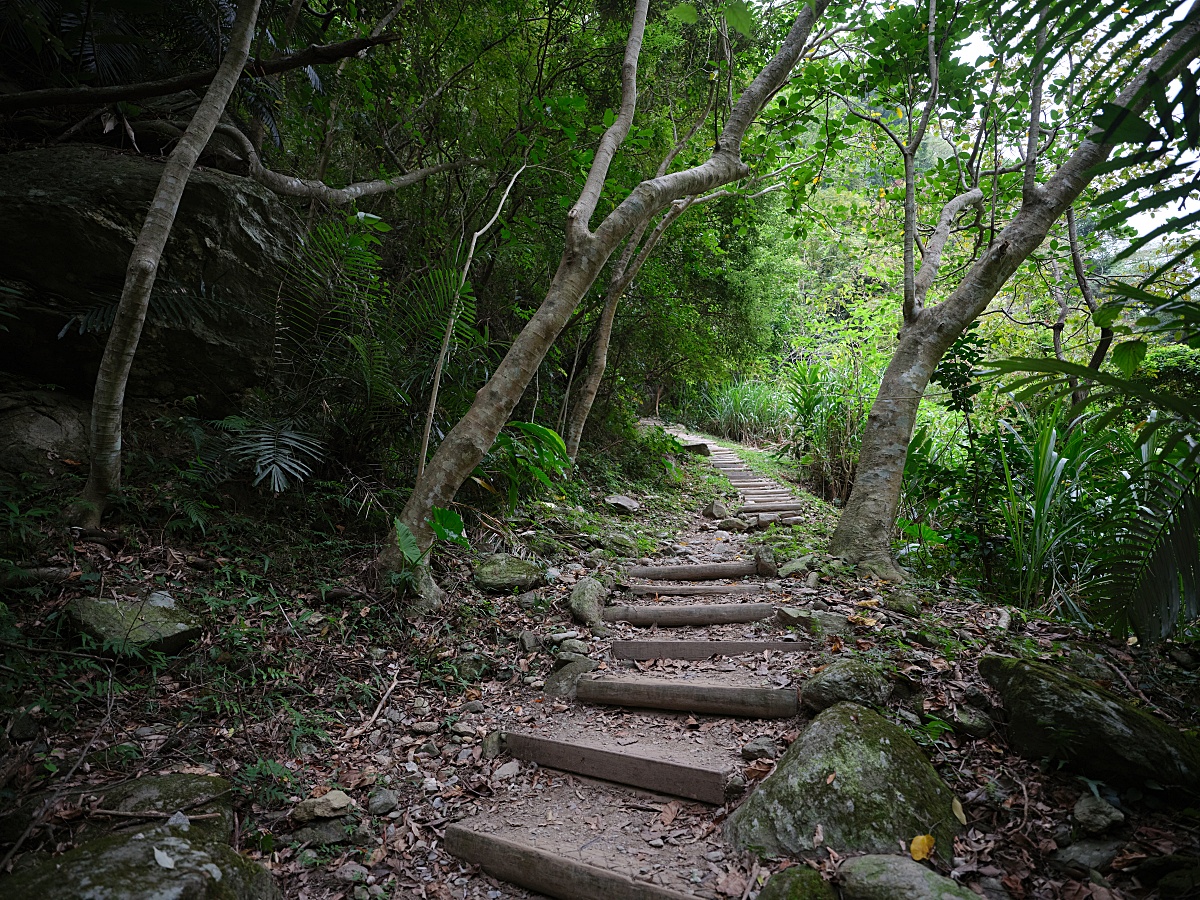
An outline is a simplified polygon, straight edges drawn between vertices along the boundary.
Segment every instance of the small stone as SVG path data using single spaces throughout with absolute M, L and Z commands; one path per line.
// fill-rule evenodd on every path
M 971 705 L 956 707 L 951 718 L 956 731 L 970 736 L 979 738 L 986 737 L 993 729 L 993 722 L 987 714 Z
M 294 820 L 300 822 L 310 821 L 314 819 L 325 819 L 339 817 L 349 812 L 353 805 L 353 800 L 341 790 L 334 789 L 319 797 L 311 798 L 301 801 L 293 810 L 291 815 Z
M 403 718 L 403 713 L 394 707 L 388 707 L 384 713 L 384 718 L 389 722 L 395 724 L 402 722 Z
M 441 729 L 440 723 L 433 721 L 423 721 L 414 723 L 410 729 L 418 734 L 431 735 L 438 733 Z
M 593 637 L 602 638 L 610 636 L 613 633 L 611 628 L 606 625 L 601 624 L 597 624 L 590 627 L 590 632 Z
M 1119 840 L 1107 840 L 1090 838 L 1078 841 L 1065 848 L 1055 851 L 1051 860 L 1068 869 L 1075 871 L 1102 870 L 1108 867 L 1126 842 Z
M 451 662 L 464 682 L 473 683 L 478 682 L 490 668 L 490 661 L 479 653 L 467 653 L 456 656 Z
M 573 699 L 579 679 L 584 675 L 598 668 L 599 663 L 591 658 L 575 659 L 553 672 L 546 680 L 544 686 L 544 693 L 548 697 Z
M 609 534 L 604 538 L 606 549 L 618 556 L 630 558 L 636 556 L 639 550 L 636 538 L 626 533 L 617 531 Z
M 812 556 L 804 556 L 804 557 L 793 559 L 785 563 L 779 570 L 779 577 L 784 578 L 790 577 L 794 574 L 800 574 L 807 571 L 809 559 L 810 561 Z
M 502 752 L 503 746 L 503 736 L 500 731 L 494 730 L 487 735 L 483 740 L 481 746 L 481 754 L 482 758 L 489 760 L 496 758 Z
M 450 727 L 451 733 L 462 737 L 474 737 L 476 733 L 475 726 L 462 722 L 457 722 Z
M 531 630 L 526 629 L 521 631 L 517 638 L 523 652 L 532 652 L 538 648 L 540 641 L 537 634 Z
M 874 854 L 848 859 L 838 870 L 844 900 L 948 900 L 977 900 L 977 895 L 967 888 L 935 872 L 906 856 Z
M 704 516 L 711 519 L 722 520 L 728 518 L 728 511 L 725 505 L 719 500 L 714 500 L 702 511 Z
M 541 598 L 540 593 L 536 591 L 528 591 L 518 595 L 516 599 L 518 607 L 524 610 L 530 610 L 537 606 Z M 554 583 L 561 574 L 561 570 L 554 568 L 549 568 L 546 572 L 546 580 L 550 583 Z
M 641 507 L 641 503 L 627 496 L 618 494 L 616 495 L 610 495 L 604 498 L 604 503 L 612 509 L 621 514 L 631 514 L 637 512 Z
M 1125 822 L 1125 816 L 1121 811 L 1106 801 L 1089 792 L 1081 796 L 1074 807 L 1073 813 L 1075 821 L 1084 831 L 1090 834 L 1100 834 L 1113 826 Z
M 22 743 L 34 740 L 38 736 L 39 728 L 37 721 L 27 711 L 20 711 L 13 717 L 9 731 L 9 735 L 13 742 Z
M 415 697 L 411 704 L 411 708 L 413 715 L 419 717 L 427 714 L 430 709 L 430 703 L 425 697 Z
M 809 573 L 805 583 L 807 588 L 816 589 L 819 584 L 819 573 L 814 571 Z
M 664 847 L 664 842 L 662 838 L 654 838 L 647 842 L 650 847 L 654 848 L 659 849 Z
M 722 531 L 733 533 L 743 533 L 747 531 L 749 527 L 748 523 L 738 518 L 730 518 L 722 519 L 718 524 L 718 528 Z
M 373 815 L 384 815 L 394 810 L 399 804 L 399 794 L 395 791 L 388 789 L 380 789 L 371 793 L 368 802 L 368 811 Z
M 819 872 L 805 865 L 794 865 L 772 876 L 758 896 L 759 900 L 836 900 L 837 892 L 833 885 L 823 880 Z
M 369 872 L 365 867 L 358 863 L 352 862 L 347 862 L 340 866 L 334 873 L 334 878 L 340 881 L 349 883 L 364 882 L 369 874 Z
M 474 583 L 483 590 L 495 592 L 505 592 L 513 590 L 526 590 L 540 585 L 547 579 L 544 567 L 535 562 L 519 558 L 508 554 L 499 553 L 483 558 L 474 567 Z
M 569 652 L 579 654 L 587 654 L 589 650 L 588 645 L 582 641 L 577 639 L 568 639 L 559 645 L 560 652 Z
M 499 780 L 508 780 L 513 778 L 520 774 L 521 768 L 520 762 L 516 760 L 512 760 L 500 766 L 495 772 L 493 777 Z
M 430 756 L 436 756 L 440 754 L 440 747 L 434 741 L 427 741 L 418 748 L 418 753 L 423 753 Z
M 487 706 L 480 700 L 471 700 L 461 706 L 459 712 L 463 714 L 474 714 L 483 712 Z
M 838 658 L 821 672 L 806 681 L 801 688 L 801 695 L 804 705 L 818 712 L 827 709 L 837 703 L 847 701 L 866 706 L 880 706 L 885 703 L 891 692 L 891 685 L 878 668 L 857 657 Z
M 763 735 L 750 741 L 741 748 L 741 754 L 744 759 L 751 761 L 762 759 L 777 759 L 780 750 L 772 737 Z

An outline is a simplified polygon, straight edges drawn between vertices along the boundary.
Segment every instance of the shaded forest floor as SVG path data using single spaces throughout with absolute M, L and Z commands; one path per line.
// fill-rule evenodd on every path
M 440 848 L 443 829 L 454 820 L 564 787 L 583 799 L 584 781 L 512 764 L 488 748 L 487 735 L 517 724 L 570 732 L 584 725 L 652 742 L 642 716 L 549 700 L 540 690 L 553 665 L 552 642 L 583 639 L 588 655 L 606 665 L 607 644 L 623 627 L 589 634 L 572 624 L 564 601 L 578 578 L 617 576 L 612 534 L 632 536 L 642 557 L 675 556 L 710 527 L 697 511 L 733 489 L 699 460 L 679 459 L 673 477 L 626 486 L 643 509 L 623 518 L 605 510 L 603 492 L 524 503 L 524 516 L 473 535 L 476 549 L 442 555 L 439 578 L 452 599 L 442 614 L 410 623 L 393 599 L 371 594 L 346 574 L 365 570 L 377 548 L 350 540 L 339 523 L 318 538 L 271 531 L 274 547 L 190 532 L 125 525 L 107 534 L 73 535 L 39 520 L 50 544 L 39 564 L 71 566 L 79 575 L 61 586 L 5 597 L 15 621 L 3 645 L 9 707 L 0 802 L 18 813 L 0 820 L 0 838 L 10 841 L 27 830 L 19 814 L 31 798 L 59 797 L 51 815 L 31 832 L 15 862 L 67 849 L 90 814 L 89 796 L 97 787 L 150 774 L 181 772 L 221 774 L 231 780 L 237 797 L 235 848 L 271 868 L 289 898 L 526 896 L 460 865 Z M 1200 857 L 1200 808 L 1169 804 L 1152 789 L 1113 793 L 1047 761 L 1023 759 L 1009 749 L 1000 730 L 972 738 L 959 722 L 963 708 L 991 701 L 974 665 L 984 651 L 1023 655 L 1073 670 L 1186 730 L 1200 727 L 1199 656 L 1178 645 L 1144 649 L 975 599 L 951 578 L 894 586 L 863 579 L 825 559 L 814 583 L 784 580 L 778 593 L 858 617 L 852 636 L 831 639 L 802 654 L 686 664 L 770 677 L 781 686 L 795 685 L 842 653 L 878 658 L 894 675 L 889 714 L 918 741 L 963 804 L 969 827 L 953 852 L 934 858 L 938 867 L 1001 898 L 1154 897 L 1138 868 L 1146 859 Z M 205 620 L 204 636 L 180 656 L 116 663 L 72 634 L 63 610 L 74 597 L 141 595 L 164 590 Z M 1073 841 L 1071 807 L 1092 786 L 1126 810 L 1126 821 L 1106 835 L 1112 845 L 1099 880 L 1057 852 Z M 472 585 L 470 560 L 490 548 L 543 556 L 557 570 L 551 585 L 519 595 L 486 595 Z M 351 795 L 361 813 L 357 828 L 329 843 L 288 840 L 298 829 L 288 816 L 298 801 L 337 788 Z M 636 830 L 658 834 L 668 825 L 691 843 L 709 840 L 727 811 L 633 800 L 622 812 Z M 804 523 L 751 536 L 786 559 L 821 551 L 837 512 L 814 498 Z M 730 748 L 768 731 L 740 731 L 717 719 L 681 716 L 658 728 L 662 741 L 691 741 L 698 735 Z M 753 897 L 754 862 L 712 853 L 710 886 L 716 896 Z M 781 741 L 795 739 L 798 721 L 763 727 Z M 779 464 L 743 448 L 749 462 L 780 478 Z M 766 762 L 745 768 L 750 782 L 770 773 Z

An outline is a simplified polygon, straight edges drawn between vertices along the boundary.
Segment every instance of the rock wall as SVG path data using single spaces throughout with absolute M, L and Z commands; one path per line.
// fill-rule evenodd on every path
M 119 299 L 128 258 L 163 169 L 162 161 L 96 147 L 77 145 L 58 148 L 27 150 L 0 155 L 0 307 L 16 317 L 0 317 L 0 369 L 41 383 L 60 385 L 80 397 L 90 397 L 107 332 L 80 331 L 79 318 L 112 306 Z M 274 306 L 282 275 L 301 232 L 296 217 L 274 195 L 249 180 L 216 171 L 197 169 L 189 180 L 159 274 L 151 310 L 130 378 L 129 395 L 167 399 L 200 394 L 210 408 L 226 408 L 237 393 L 264 381 L 270 370 L 274 338 Z

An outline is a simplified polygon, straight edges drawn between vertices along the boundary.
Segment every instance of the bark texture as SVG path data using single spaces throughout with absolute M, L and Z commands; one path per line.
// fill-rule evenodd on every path
M 236 85 L 249 54 L 260 0 L 240 0 L 230 38 L 228 50 L 191 122 L 167 162 L 129 262 L 122 294 L 101 362 L 93 398 L 91 429 L 91 467 L 84 491 L 83 523 L 88 527 L 97 527 L 110 497 L 120 490 L 122 421 L 126 384 L 139 342 L 163 250 L 167 243 L 187 181 L 199 156 L 207 144 Z
M 447 435 L 416 484 L 400 518 L 413 531 L 422 547 L 430 546 L 433 535 L 426 521 L 434 505 L 446 505 L 490 448 L 552 344 L 621 241 L 677 199 L 697 195 L 746 175 L 748 170 L 740 157 L 740 146 L 746 130 L 767 101 L 785 81 L 804 48 L 816 20 L 825 10 L 830 0 L 818 0 L 802 7 L 781 47 L 742 94 L 729 117 L 709 159 L 699 166 L 642 181 L 593 232 L 589 226 L 611 161 L 631 126 L 636 100 L 636 71 L 648 3 L 638 0 L 622 69 L 622 101 L 619 115 L 602 138 L 580 197 L 568 216 L 566 247 L 543 303 L 520 332 L 488 383 L 479 391 L 470 409 Z M 403 565 L 393 535 L 377 562 L 382 570 L 396 570 Z
M 936 365 L 948 348 L 983 311 L 1020 265 L 1042 242 L 1056 220 L 1068 209 L 1092 180 L 1095 167 L 1109 158 L 1116 145 L 1104 143 L 1100 131 L 1093 131 L 1043 186 L 1024 186 L 1022 207 L 947 299 L 935 306 L 921 309 L 901 329 L 898 347 L 886 371 L 879 393 L 868 416 L 854 487 L 831 543 L 831 552 L 887 578 L 902 578 L 889 549 L 899 503 L 905 462 L 918 406 Z M 1200 53 L 1200 9 L 1193 7 L 1176 27 L 1175 33 L 1137 77 L 1130 81 L 1115 102 L 1139 115 L 1150 105 L 1150 95 L 1140 91 L 1150 77 L 1168 83 Z

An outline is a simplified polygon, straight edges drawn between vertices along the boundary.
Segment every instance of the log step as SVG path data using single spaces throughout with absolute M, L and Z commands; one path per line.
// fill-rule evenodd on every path
M 755 655 L 767 651 L 787 653 L 802 652 L 811 648 L 811 643 L 804 641 L 712 641 L 698 640 L 682 641 L 665 640 L 661 641 L 614 641 L 611 646 L 611 653 L 614 659 L 641 660 L 669 659 L 692 660 L 708 659 L 713 656 Z
M 715 682 L 672 682 L 659 679 L 634 676 L 606 677 L 598 678 L 585 676 L 578 683 L 577 700 L 588 703 L 753 718 L 782 718 L 794 716 L 797 711 L 797 692 L 793 689 L 782 689 L 734 686 Z
M 517 840 L 474 830 L 456 822 L 445 829 L 444 847 L 452 855 L 466 862 L 478 865 L 492 877 L 559 900 L 694 900 L 693 896 L 634 879 L 624 874 L 565 857 Z
M 763 503 L 747 504 L 737 510 L 737 514 L 744 514 L 766 512 L 776 512 L 803 511 L 810 508 L 809 504 L 797 502 L 774 502 L 770 503 Z
M 613 606 L 603 610 L 603 618 L 607 623 L 623 622 L 640 627 L 682 627 L 755 622 L 771 618 L 775 613 L 775 606 L 765 603 L 729 603 L 717 604 L 678 606 L 665 605 L 659 606 Z
M 650 751 L 633 747 L 625 748 L 607 747 L 594 741 L 576 738 L 568 742 L 522 733 L 507 733 L 504 737 L 506 750 L 515 758 L 534 762 L 538 765 L 720 806 L 725 802 L 726 774 L 722 769 L 702 767 L 682 759 L 673 760 L 657 749 Z
M 684 581 L 689 580 L 710 580 L 739 577 L 757 574 L 757 565 L 754 560 L 723 563 L 715 563 L 661 566 L 635 566 L 630 568 L 627 573 L 629 577 L 653 580 Z
M 768 590 L 765 584 L 752 582 L 726 585 L 670 585 L 638 584 L 630 585 L 629 590 L 635 595 L 644 596 L 648 595 L 673 596 L 743 595 L 764 593 Z

